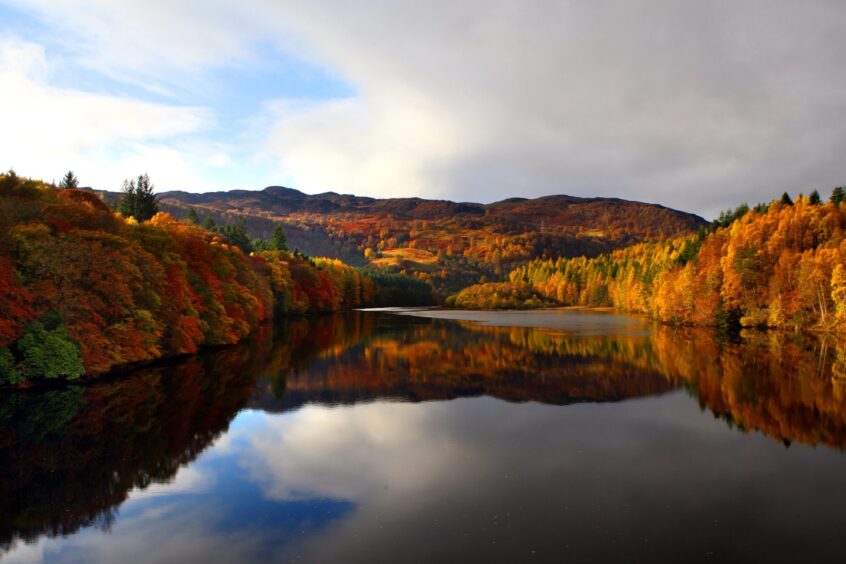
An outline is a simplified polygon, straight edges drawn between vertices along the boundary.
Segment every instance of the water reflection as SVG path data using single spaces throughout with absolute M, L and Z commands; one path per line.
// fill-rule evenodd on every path
M 642 559 L 702 559 L 706 556 L 750 556 L 756 544 L 778 532 L 766 550 L 776 560 L 808 550 L 808 541 L 827 551 L 846 510 L 846 496 L 829 490 L 846 468 L 846 409 L 841 382 L 846 355 L 840 343 L 752 333 L 730 342 L 705 332 L 654 330 L 609 316 L 557 318 L 553 329 L 533 327 L 549 321 L 525 316 L 518 327 L 382 314 L 355 314 L 296 320 L 262 330 L 247 343 L 95 385 L 9 394 L 0 399 L 0 540 L 13 561 L 35 546 L 38 559 L 105 561 L 143 554 L 146 561 L 280 559 L 377 561 L 487 558 L 494 561 L 618 558 L 624 549 Z M 744 528 L 749 539 L 740 548 L 732 542 L 731 527 Z M 794 442 L 835 447 L 828 451 L 781 447 Z M 681 542 L 681 525 L 700 529 Z M 790 522 L 799 515 L 806 521 L 799 535 Z M 690 396 L 715 416 L 704 418 Z

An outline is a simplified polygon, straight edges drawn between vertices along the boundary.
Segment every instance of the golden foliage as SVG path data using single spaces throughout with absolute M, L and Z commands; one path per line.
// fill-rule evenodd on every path
M 766 326 L 797 330 L 803 328 L 829 329 L 846 328 L 846 207 L 837 203 L 816 205 L 801 196 L 793 206 L 775 202 L 766 208 L 749 211 L 728 225 L 706 234 L 655 243 L 640 244 L 594 258 L 584 258 L 536 260 L 510 272 L 510 284 L 529 287 L 542 298 L 560 305 L 612 306 L 620 310 L 647 314 L 662 322 L 677 325 L 714 325 L 734 321 L 744 326 Z M 489 299 L 490 294 L 505 292 L 502 286 L 484 285 L 463 290 L 453 299 L 456 305 L 471 307 L 476 303 L 486 303 L 493 307 L 522 307 Z

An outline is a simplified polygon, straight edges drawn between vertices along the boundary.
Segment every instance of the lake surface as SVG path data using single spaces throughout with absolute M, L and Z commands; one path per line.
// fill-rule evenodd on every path
M 248 342 L 90 385 L 17 392 L 0 395 L 0 562 L 636 562 L 833 562 L 846 554 L 846 350 L 842 343 L 754 333 L 726 341 L 707 331 L 671 331 L 617 315 L 566 311 L 488 313 L 421 311 L 408 313 L 364 312 L 295 320 L 263 328 Z

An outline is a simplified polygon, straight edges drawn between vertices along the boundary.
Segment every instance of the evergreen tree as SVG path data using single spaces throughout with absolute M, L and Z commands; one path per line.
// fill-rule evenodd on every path
M 75 189 L 79 187 L 79 183 L 77 178 L 72 171 L 68 171 L 63 178 L 59 186 L 60 188 L 65 189 Z
M 135 216 L 138 221 L 145 221 L 150 219 L 159 211 L 158 198 L 154 193 L 154 187 L 150 181 L 149 177 L 146 173 L 138 177 L 136 185 L 136 198 L 138 215 Z
M 191 207 L 185 217 L 186 221 L 187 221 L 195 225 L 199 225 L 200 223 L 199 217 L 195 209 Z
M 118 211 L 125 217 L 134 217 L 136 210 L 136 192 L 135 181 L 134 180 L 124 180 L 121 192 L 122 192 L 118 205 Z
M 159 211 L 158 202 L 158 198 L 153 191 L 154 187 L 151 183 L 148 174 L 142 174 L 135 180 L 125 180 L 123 185 L 121 198 L 118 207 L 118 211 L 126 217 L 134 217 L 137 221 L 141 222 L 149 220 Z
M 243 218 L 239 218 L 236 222 L 227 224 L 223 229 L 222 234 L 231 245 L 239 247 L 245 254 L 254 251 L 251 239 L 247 233 L 246 226 Z
M 842 187 L 836 187 L 832 192 L 830 199 L 831 202 L 835 204 L 839 204 L 846 201 L 846 188 Z
M 810 195 L 809 197 L 809 201 L 811 205 L 819 205 L 822 203 L 821 198 L 818 191 L 814 190 Z
M 277 223 L 274 227 L 271 235 L 270 244 L 270 250 L 286 251 L 288 250 L 286 234 L 282 225 Z
M 218 232 L 218 227 L 215 221 L 212 216 L 209 215 L 205 217 L 202 226 L 207 230 L 213 232 Z
M 783 205 L 793 205 L 793 202 L 791 198 L 787 192 L 784 192 L 780 200 Z

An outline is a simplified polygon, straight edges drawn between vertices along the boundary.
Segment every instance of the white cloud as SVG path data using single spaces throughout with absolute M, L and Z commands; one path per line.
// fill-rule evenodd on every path
M 307 45 L 356 84 L 362 99 L 334 111 L 334 123 L 343 131 L 351 121 L 362 124 L 355 138 L 334 139 L 308 121 L 286 120 L 287 136 L 302 145 L 319 144 L 325 154 L 355 154 L 358 167 L 347 176 L 347 190 L 368 191 L 366 165 L 399 139 L 409 139 L 410 165 L 396 170 L 391 183 L 400 186 L 435 186 L 454 197 L 490 200 L 514 195 L 533 196 L 552 193 L 617 195 L 711 213 L 742 200 L 770 199 L 783 189 L 828 188 L 845 179 L 840 156 L 846 152 L 846 79 L 838 53 L 846 51 L 846 8 L 841 2 L 686 2 L 671 4 L 654 0 L 634 1 L 516 3 L 508 2 L 360 3 L 296 1 L 268 9 Z M 449 140 L 442 153 L 416 150 L 415 128 L 393 118 L 407 108 L 409 92 L 434 114 L 424 139 Z M 286 164 L 307 179 L 318 178 L 307 158 L 303 165 L 291 144 L 276 145 Z M 354 115 L 367 103 L 366 120 Z
M 248 470 L 252 479 L 261 485 L 268 497 L 277 500 L 309 499 L 314 497 L 359 502 L 382 493 L 387 486 L 411 494 L 423 492 L 452 468 L 457 459 L 467 455 L 466 445 L 460 449 L 441 429 L 434 440 L 432 420 L 449 408 L 445 405 L 367 404 L 337 409 L 309 405 L 292 416 L 264 420 L 262 426 L 249 429 L 248 448 L 252 455 L 243 457 L 241 462 Z M 342 460 L 343 464 L 327 463 L 327 456 Z M 374 452 L 379 452 L 379 464 L 374 464 Z
M 349 81 L 357 94 L 350 99 L 304 104 L 289 100 L 286 92 L 272 93 L 272 112 L 260 112 L 260 158 L 277 163 L 280 179 L 312 192 L 330 189 L 361 194 L 441 196 L 488 201 L 513 195 L 534 196 L 545 194 L 612 195 L 658 202 L 711 215 L 731 204 L 771 199 L 783 190 L 826 189 L 846 181 L 841 159 L 846 150 L 846 75 L 842 71 L 842 54 L 846 49 L 846 6 L 840 0 L 759 0 L 667 3 L 660 0 L 514 3 L 506 0 L 409 2 L 314 0 L 257 0 L 247 3 L 183 1 L 31 0 L 16 4 L 69 31 L 68 49 L 81 63 L 114 77 L 175 96 L 184 89 L 213 89 L 216 68 L 257 64 L 257 46 L 267 45 L 311 60 Z M 93 115 L 82 114 L 79 121 L 101 127 Z
M 317 190 L 355 191 L 384 197 L 413 196 L 437 197 L 447 195 L 443 186 L 435 183 L 426 174 L 426 168 L 453 158 L 457 150 L 456 137 L 447 117 L 439 115 L 437 108 L 427 108 L 421 100 L 416 102 L 409 97 L 401 102 L 383 105 L 359 98 L 315 104 L 279 103 L 271 107 L 272 125 L 263 153 L 267 159 L 279 158 L 281 175 L 290 181 L 292 185 Z
M 0 40 L 0 119 L 5 132 L 0 138 L 0 166 L 4 170 L 13 167 L 22 174 L 44 175 L 46 180 L 60 177 L 69 168 L 75 170 L 83 183 L 97 187 L 117 189 L 124 178 L 146 171 L 155 179 L 164 179 L 169 184 L 195 186 L 204 184 L 195 161 L 202 158 L 203 149 L 186 142 L 181 147 L 172 146 L 172 142 L 200 132 L 211 123 L 207 112 L 200 108 L 160 104 L 49 86 L 50 66 L 40 45 L 7 37 Z
M 37 15 L 58 32 L 51 39 L 61 42 L 69 54 L 83 65 L 104 73 L 115 79 L 134 84 L 165 95 L 175 95 L 176 91 L 188 88 L 209 88 L 208 77 L 201 78 L 206 67 L 224 64 L 249 64 L 251 56 L 250 30 L 258 24 L 249 11 L 224 0 L 182 0 L 178 1 L 154 0 L 115 2 L 111 0 L 6 0 L 11 4 Z
M 129 493 L 128 500 L 139 500 L 154 497 L 172 496 L 182 494 L 201 494 L 208 491 L 215 485 L 217 477 L 204 469 L 199 465 L 195 464 L 190 466 L 181 467 L 173 478 L 165 482 L 154 482 L 143 488 L 132 489 Z

